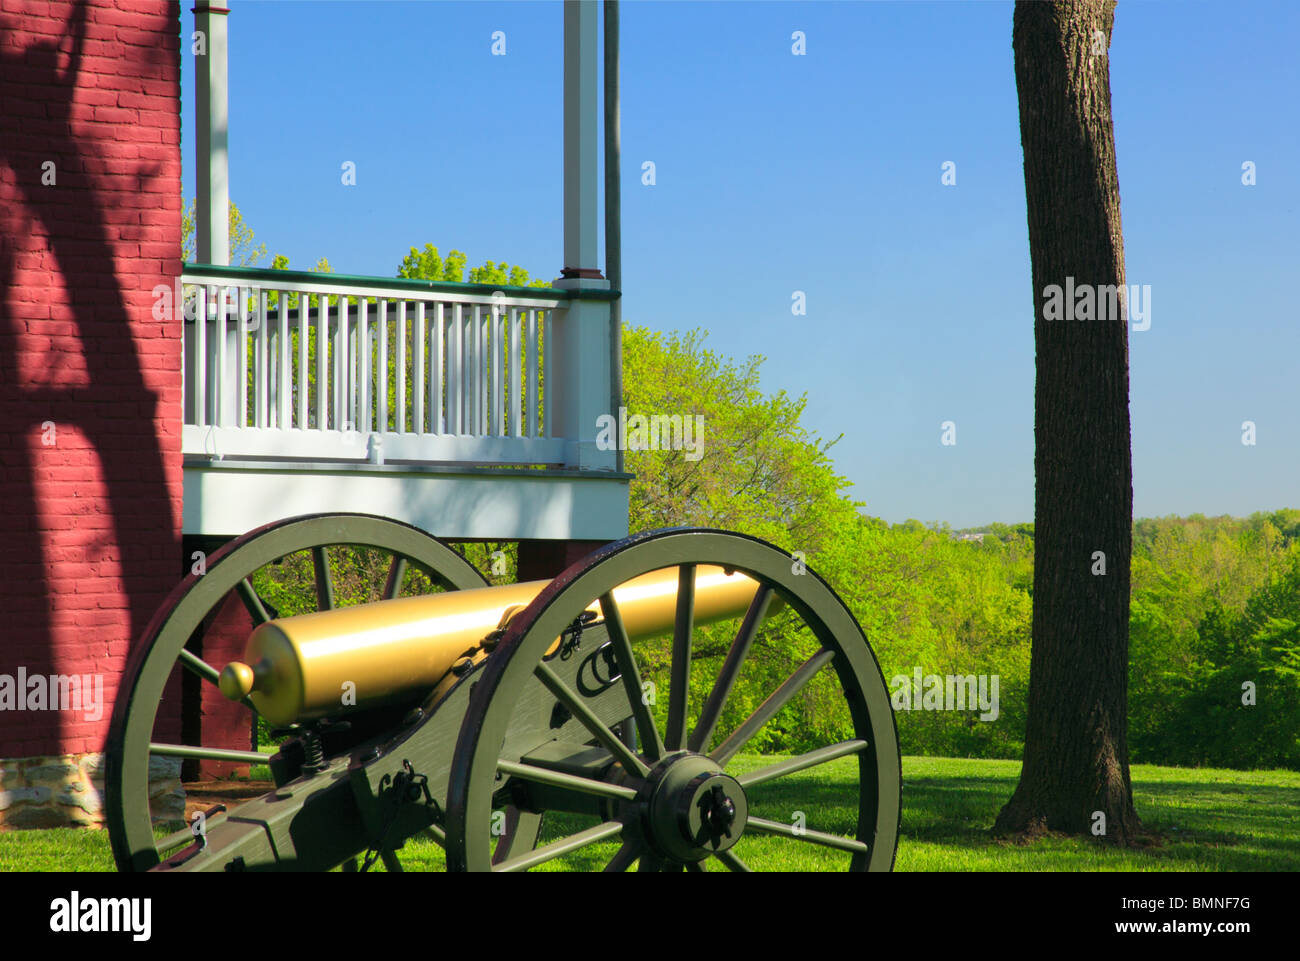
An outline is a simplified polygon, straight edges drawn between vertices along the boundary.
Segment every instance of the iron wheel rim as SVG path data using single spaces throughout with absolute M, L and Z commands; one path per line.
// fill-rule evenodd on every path
M 374 548 L 392 553 L 394 567 L 399 557 L 422 570 L 436 583 L 453 590 L 486 586 L 484 576 L 460 555 L 426 532 L 403 522 L 361 513 L 331 513 L 298 517 L 267 524 L 229 542 L 207 558 L 205 574 L 188 574 L 168 595 L 130 655 L 114 705 L 105 750 L 105 817 L 115 861 L 120 871 L 146 871 L 160 862 L 149 802 L 149 748 L 163 692 L 189 638 L 207 616 L 247 579 L 276 560 L 301 551 L 337 545 Z
M 893 870 L 901 817 L 901 762 L 895 721 L 884 676 L 859 624 L 828 584 L 809 568 L 795 574 L 791 556 L 759 538 L 717 530 L 678 528 L 644 533 L 607 546 L 567 569 L 512 621 L 493 654 L 476 673 L 475 684 L 457 746 L 448 788 L 448 870 L 511 870 L 511 864 L 492 864 L 489 839 L 492 799 L 515 698 L 533 676 L 552 641 L 592 601 L 639 574 L 666 568 L 713 564 L 748 574 L 790 606 L 832 656 L 820 665 L 833 664 L 847 702 L 857 738 L 868 744 L 855 750 L 859 758 L 858 843 L 867 849 L 853 853 L 849 870 Z M 588 831 L 588 844 L 623 834 L 607 821 Z M 533 864 L 546 860 L 548 844 L 532 852 Z M 623 869 L 634 859 L 624 856 Z M 743 870 L 723 860 L 733 870 Z

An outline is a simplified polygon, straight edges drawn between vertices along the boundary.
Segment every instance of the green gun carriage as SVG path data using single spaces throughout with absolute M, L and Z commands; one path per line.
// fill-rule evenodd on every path
M 459 553 L 415 527 L 365 514 L 329 514 L 274 523 L 230 542 L 172 591 L 133 652 L 114 709 L 107 752 L 106 813 L 116 863 L 122 871 L 356 870 L 380 859 L 388 871 L 402 870 L 398 853 L 412 837 L 431 838 L 444 848 L 448 870 L 517 871 L 598 851 L 604 870 L 686 871 L 760 869 L 774 843 L 830 856 L 816 867 L 892 870 L 898 840 L 901 780 L 897 732 L 883 675 L 859 625 L 825 581 L 790 555 L 757 538 L 715 530 L 679 528 L 643 533 L 599 549 L 550 581 L 492 587 Z M 275 787 L 260 796 L 206 812 L 197 825 L 160 837 L 149 806 L 150 759 L 157 756 L 268 764 Z M 154 730 L 170 677 L 186 671 L 280 729 L 285 738 L 274 755 L 158 740 Z M 852 735 L 778 760 L 741 752 L 812 681 L 845 703 Z M 777 617 L 810 648 L 731 730 L 719 724 L 765 621 Z M 312 559 L 318 611 L 278 618 L 253 586 L 258 572 L 300 552 Z M 215 666 L 186 648 L 187 642 L 233 591 L 255 623 L 242 660 Z M 389 569 L 381 600 L 337 607 L 327 551 L 336 546 L 377 550 Z M 692 662 L 707 624 L 731 638 L 706 694 L 691 696 Z M 799 775 L 841 758 L 853 774 L 827 798 L 827 785 Z M 420 571 L 435 589 L 424 597 L 400 596 L 409 571 Z M 655 681 L 646 680 L 647 641 L 658 638 Z M 836 812 L 834 824 L 817 822 L 820 809 Z

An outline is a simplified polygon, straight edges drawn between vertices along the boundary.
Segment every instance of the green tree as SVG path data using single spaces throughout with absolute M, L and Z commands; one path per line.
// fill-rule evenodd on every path
M 856 517 L 857 504 L 840 496 L 850 482 L 835 473 L 828 451 L 835 444 L 813 436 L 800 424 L 807 398 L 791 398 L 783 391 L 766 396 L 759 387 L 762 357 L 754 356 L 739 364 L 704 347 L 704 333 L 664 334 L 641 327 L 625 327 L 623 339 L 624 404 L 630 415 L 690 417 L 700 431 L 692 437 L 697 450 L 627 450 L 625 468 L 636 476 L 629 495 L 632 530 L 684 524 L 727 528 L 764 537 L 789 550 L 801 550 L 811 557 L 827 544 L 832 532 Z
M 412 247 L 399 266 L 397 276 L 401 278 L 426 280 L 436 282 L 463 282 L 466 259 L 461 251 L 450 251 L 446 259 L 441 257 L 436 247 L 426 243 L 422 251 Z
M 229 233 L 230 263 L 235 266 L 255 266 L 268 253 L 265 244 L 254 245 L 255 236 L 253 230 L 245 224 L 237 205 L 232 202 L 228 206 L 229 220 L 228 225 Z M 182 215 L 182 261 L 193 262 L 196 251 L 196 200 L 190 199 L 185 205 Z
M 849 555 L 856 545 L 857 505 L 840 494 L 849 483 L 837 474 L 827 452 L 830 446 L 800 424 L 806 399 L 762 392 L 760 385 L 761 356 L 738 364 L 705 348 L 703 333 L 668 334 L 627 326 L 623 335 L 624 401 L 630 426 L 634 417 L 676 418 L 682 428 L 676 437 L 685 442 L 685 424 L 691 424 L 690 442 L 674 449 L 661 441 L 654 449 L 628 449 L 625 466 L 632 475 L 629 523 L 632 530 L 681 525 L 716 527 L 759 536 L 786 550 L 800 552 L 808 565 L 837 586 L 855 570 Z M 817 641 L 786 611 L 768 619 L 757 636 L 738 683 L 720 721 L 720 729 L 735 727 L 800 663 L 817 650 Z M 801 749 L 847 736 L 849 718 L 833 672 L 822 672 L 750 742 L 758 749 Z M 737 627 L 737 623 L 698 628 L 691 675 L 692 707 L 701 707 Z M 642 645 L 645 678 L 666 689 L 671 643 L 667 636 Z M 666 711 L 665 697 L 656 707 Z
M 1189 667 L 1172 678 L 1156 705 L 1160 711 L 1152 734 L 1155 750 L 1166 761 L 1182 764 L 1239 767 L 1300 767 L 1300 559 L 1293 559 L 1290 569 L 1276 576 L 1254 593 L 1241 611 L 1228 609 L 1214 599 L 1200 623 L 1190 649 Z
M 1279 577 L 1300 565 L 1300 544 L 1293 532 L 1295 511 L 1286 510 L 1244 518 L 1191 516 L 1142 519 L 1134 523 L 1129 695 L 1130 741 L 1134 759 L 1149 763 L 1211 764 L 1237 767 L 1262 765 L 1271 750 L 1274 759 L 1285 755 L 1264 747 L 1268 741 L 1235 730 L 1234 725 L 1252 720 L 1251 713 L 1241 709 L 1239 684 L 1234 698 L 1214 685 L 1232 685 L 1235 669 L 1258 684 L 1270 662 L 1255 657 L 1266 645 L 1247 643 L 1247 634 L 1267 635 L 1269 621 L 1300 621 L 1300 605 L 1275 586 Z M 1253 718 L 1274 714 L 1279 692 L 1265 693 L 1261 687 L 1260 704 L 1272 705 Z M 1253 628 L 1243 626 L 1252 604 L 1257 611 L 1270 597 L 1267 616 L 1257 616 Z
M 477 284 L 545 288 L 550 286 L 549 282 L 541 279 L 531 280 L 527 270 L 519 266 L 512 266 L 505 262 L 486 261 L 483 265 L 469 269 L 468 278 L 466 274 L 467 257 L 463 252 L 452 249 L 444 259 L 437 248 L 427 242 L 422 250 L 412 247 L 399 265 L 397 276 L 402 278 L 426 280 L 436 282 L 467 282 Z

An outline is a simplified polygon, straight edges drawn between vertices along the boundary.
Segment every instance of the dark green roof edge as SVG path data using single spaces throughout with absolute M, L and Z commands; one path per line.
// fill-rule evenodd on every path
M 306 271 L 187 263 L 182 265 L 182 273 L 251 282 L 266 282 L 259 285 L 275 288 L 276 282 L 305 283 L 328 283 L 334 281 L 349 287 L 410 289 L 413 293 L 453 293 L 479 295 L 489 298 L 493 292 L 499 291 L 509 296 L 542 297 L 570 300 L 613 300 L 619 298 L 619 292 L 612 290 L 572 290 L 547 287 L 527 287 L 441 281 L 437 282 L 403 278 L 391 278 Z

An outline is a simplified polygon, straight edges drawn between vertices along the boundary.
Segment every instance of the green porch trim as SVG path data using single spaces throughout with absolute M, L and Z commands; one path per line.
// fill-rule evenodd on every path
M 337 284 L 342 287 L 370 289 L 410 289 L 414 300 L 424 295 L 442 293 L 479 295 L 489 300 L 496 290 L 512 297 L 535 297 L 544 299 L 610 301 L 619 298 L 620 292 L 613 290 L 591 289 L 576 290 L 547 287 L 529 287 L 393 278 L 293 270 L 185 263 L 181 272 L 185 280 L 233 281 L 244 285 L 278 289 L 286 283 Z

